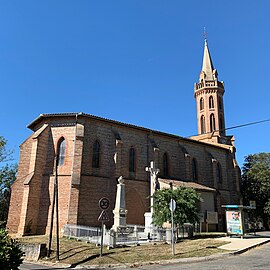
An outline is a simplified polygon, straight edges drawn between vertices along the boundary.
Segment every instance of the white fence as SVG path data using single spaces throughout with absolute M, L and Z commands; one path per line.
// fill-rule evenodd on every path
M 118 227 L 117 231 L 104 229 L 104 244 L 108 246 L 127 245 L 131 245 L 143 243 L 153 241 L 163 241 L 170 242 L 171 233 L 171 229 L 165 228 L 147 227 L 136 225 L 126 225 L 128 226 Z M 64 236 L 70 238 L 93 243 L 100 244 L 101 234 L 101 227 L 91 227 L 76 225 L 66 224 L 64 227 Z M 177 238 L 186 238 L 190 237 L 193 232 L 193 227 L 189 225 L 185 225 L 185 226 L 175 229 L 175 233 L 177 236 Z

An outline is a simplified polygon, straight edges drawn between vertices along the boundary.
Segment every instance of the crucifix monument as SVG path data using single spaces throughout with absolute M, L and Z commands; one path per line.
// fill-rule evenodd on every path
M 145 215 L 145 229 L 150 231 L 151 223 L 152 223 L 153 205 L 154 201 L 153 196 L 156 190 L 159 189 L 160 189 L 160 187 L 158 179 L 158 174 L 160 171 L 157 167 L 156 169 L 155 162 L 153 161 L 150 162 L 150 167 L 146 167 L 145 170 L 148 172 L 150 172 L 150 197 L 151 195 L 150 202 L 150 212 L 146 212 Z

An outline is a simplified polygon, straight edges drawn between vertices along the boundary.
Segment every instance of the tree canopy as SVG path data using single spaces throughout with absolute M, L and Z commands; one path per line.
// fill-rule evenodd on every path
M 7 151 L 6 145 L 7 141 L 2 137 L 0 135 L 0 226 L 2 225 L 1 224 L 6 222 L 7 218 L 9 205 L 11 188 L 12 183 L 15 181 L 17 170 L 17 165 L 11 164 L 6 163 L 11 160 L 11 151 Z
M 153 195 L 154 199 L 154 203 L 153 207 L 154 211 L 153 216 L 153 223 L 158 226 L 162 226 L 164 222 L 167 222 L 171 220 L 171 212 L 169 208 L 169 204 L 172 197 L 176 202 L 176 208 L 174 212 L 174 220 L 175 224 L 182 225 L 185 223 L 190 223 L 195 224 L 198 220 L 198 209 L 200 198 L 200 196 L 193 188 L 179 187 L 174 190 L 170 189 L 166 189 L 158 190 Z
M 257 218 L 261 218 L 264 220 L 265 226 L 268 222 L 270 215 L 270 153 L 259 153 L 257 154 L 252 154 L 245 157 L 245 162 L 243 166 L 242 171 L 241 189 L 245 205 L 249 205 L 249 200 L 256 200 L 256 208 L 255 214 Z

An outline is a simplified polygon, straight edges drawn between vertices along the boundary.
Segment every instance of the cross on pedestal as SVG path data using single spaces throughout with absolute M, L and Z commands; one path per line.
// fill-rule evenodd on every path
M 151 200 L 150 198 L 151 213 L 153 213 L 153 196 L 155 191 L 160 188 L 159 185 L 158 178 L 157 176 L 160 171 L 159 169 L 155 167 L 155 162 L 153 161 L 150 162 L 150 167 L 146 167 L 145 170 L 148 172 L 150 172 L 151 180 L 150 192 Z

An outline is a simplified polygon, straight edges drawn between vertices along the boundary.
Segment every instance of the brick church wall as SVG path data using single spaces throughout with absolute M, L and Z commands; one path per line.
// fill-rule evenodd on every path
M 225 203 L 236 202 L 239 197 L 236 188 L 237 176 L 239 172 L 234 163 L 234 155 L 227 149 L 176 136 L 93 117 L 61 117 L 46 118 L 48 128 L 39 135 L 35 159 L 33 155 L 29 166 L 29 157 L 33 151 L 33 140 L 31 136 L 21 145 L 21 154 L 18 177 L 12 188 L 11 205 L 9 219 L 9 224 L 14 232 L 18 230 L 19 220 L 15 216 L 15 204 L 20 209 L 24 203 L 22 199 L 24 186 L 23 180 L 29 172 L 30 165 L 35 167 L 35 174 L 29 185 L 28 196 L 28 206 L 35 205 L 21 219 L 25 219 L 24 230 L 27 222 L 32 219 L 32 232 L 44 234 L 49 232 L 49 226 L 51 219 L 51 211 L 53 196 L 53 186 L 55 175 L 55 167 L 54 158 L 59 138 L 64 137 L 66 141 L 66 152 L 64 165 L 59 167 L 58 173 L 59 189 L 59 205 L 60 229 L 67 223 L 94 226 L 101 226 L 97 219 L 101 211 L 98 206 L 99 198 L 106 197 L 112 202 L 108 211 L 110 220 L 107 225 L 111 226 L 113 222 L 112 210 L 114 210 L 117 180 L 120 175 L 125 179 L 126 189 L 127 222 L 131 224 L 144 224 L 144 212 L 149 211 L 150 178 L 149 173 L 145 171 L 145 167 L 149 165 L 151 160 L 155 161 L 160 170 L 160 177 L 185 181 L 192 181 L 192 158 L 196 159 L 198 170 L 198 183 L 211 187 L 217 186 L 221 194 L 217 201 L 216 206 L 220 216 L 223 215 L 219 203 Z M 101 147 L 99 168 L 92 168 L 93 143 L 97 140 Z M 135 172 L 129 172 L 129 151 L 132 146 L 135 150 L 136 159 Z M 215 166 L 218 161 L 222 169 L 222 183 L 217 183 Z M 168 175 L 164 175 L 163 164 L 163 157 L 166 152 L 169 166 Z

